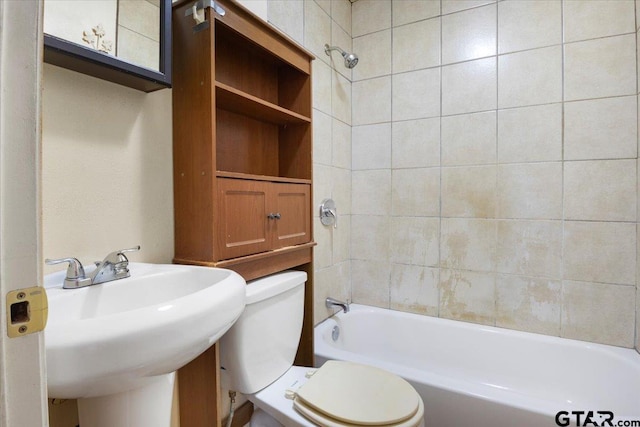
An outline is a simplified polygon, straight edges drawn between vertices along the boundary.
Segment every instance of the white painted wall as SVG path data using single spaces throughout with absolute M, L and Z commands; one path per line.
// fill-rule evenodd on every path
M 84 264 L 103 259 L 106 254 L 114 250 L 141 245 L 141 252 L 128 254 L 131 261 L 170 263 L 173 256 L 173 216 L 171 90 L 162 90 L 148 94 L 53 66 L 45 64 L 43 78 L 43 249 L 45 258 L 78 257 Z M 46 267 L 45 272 L 59 270 L 65 266 Z

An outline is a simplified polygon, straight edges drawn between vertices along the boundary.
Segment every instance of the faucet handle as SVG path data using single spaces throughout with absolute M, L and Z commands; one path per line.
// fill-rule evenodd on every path
M 54 259 L 45 259 L 45 263 L 48 265 L 54 265 L 64 263 L 66 262 L 69 263 L 67 270 L 67 278 L 72 279 L 85 278 L 85 272 L 83 267 L 81 263 L 77 258 L 71 257 L 66 258 Z
M 67 289 L 72 288 L 76 288 L 86 286 L 91 283 L 91 280 L 85 276 L 84 268 L 79 260 L 73 257 L 66 257 L 68 258 L 52 259 L 45 259 L 45 263 L 48 265 L 54 265 L 64 263 L 69 263 L 67 270 L 66 276 L 64 281 L 63 288 Z
M 123 253 L 130 252 L 138 251 L 142 248 L 138 245 L 131 248 L 123 249 L 112 252 L 106 256 L 103 262 L 108 262 L 114 264 L 118 264 L 122 262 L 128 262 L 128 258 Z
M 139 251 L 141 248 L 141 246 L 139 245 L 136 246 L 131 248 L 125 249 L 123 249 L 117 252 L 123 253 L 126 252 L 132 252 Z

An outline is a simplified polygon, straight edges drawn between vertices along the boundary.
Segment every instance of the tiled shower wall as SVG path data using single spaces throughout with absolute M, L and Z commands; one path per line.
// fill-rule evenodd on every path
M 267 6 L 268 21 L 297 41 L 316 56 L 313 66 L 313 105 L 314 157 L 313 170 L 314 186 L 313 191 L 314 207 L 318 207 L 324 198 L 331 198 L 335 200 L 339 216 L 337 228 L 323 226 L 319 221 L 318 212 L 314 212 L 314 238 L 317 243 L 314 254 L 315 288 L 315 322 L 317 323 L 332 314 L 323 304 L 327 296 L 348 299 L 351 295 L 350 245 L 351 231 L 350 217 L 351 201 L 351 174 L 352 154 L 351 149 L 352 127 L 352 71 L 344 67 L 342 57 L 336 52 L 330 57 L 324 53 L 324 44 L 337 45 L 350 52 L 352 46 L 352 7 L 349 0 L 269 0 Z
M 352 6 L 350 0 L 239 0 L 242 4 L 299 43 L 316 56 L 313 66 L 313 113 L 314 149 L 313 170 L 314 186 L 313 191 L 314 207 L 318 207 L 324 198 L 333 198 L 337 206 L 339 217 L 337 228 L 321 226 L 318 211 L 314 212 L 314 239 L 317 243 L 314 254 L 315 292 L 315 323 L 319 323 L 333 313 L 324 306 L 324 300 L 328 296 L 344 299 L 351 298 L 350 242 L 351 230 L 350 223 L 351 201 L 352 71 L 343 66 L 342 58 L 336 51 L 331 58 L 324 53 L 324 44 L 336 45 L 350 52 L 352 45 Z
M 637 252 L 638 144 L 636 18 L 634 1 L 505 0 L 501 1 L 359 0 L 352 5 L 353 48 L 360 56 L 360 64 L 353 70 L 351 251 L 352 299 L 356 302 L 436 316 L 627 347 L 637 346 Z

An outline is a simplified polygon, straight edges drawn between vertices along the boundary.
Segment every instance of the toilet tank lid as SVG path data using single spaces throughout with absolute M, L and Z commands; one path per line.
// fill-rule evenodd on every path
M 305 283 L 307 279 L 307 273 L 303 271 L 285 271 L 251 281 L 247 283 L 245 304 L 247 305 L 261 301 L 272 297 L 287 291 Z

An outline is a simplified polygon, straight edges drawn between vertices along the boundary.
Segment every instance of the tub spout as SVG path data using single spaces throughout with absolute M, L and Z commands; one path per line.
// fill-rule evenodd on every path
M 327 297 L 325 303 L 327 308 L 339 307 L 342 309 L 344 313 L 348 313 L 349 311 L 349 303 L 347 302 L 340 301 L 330 297 Z

